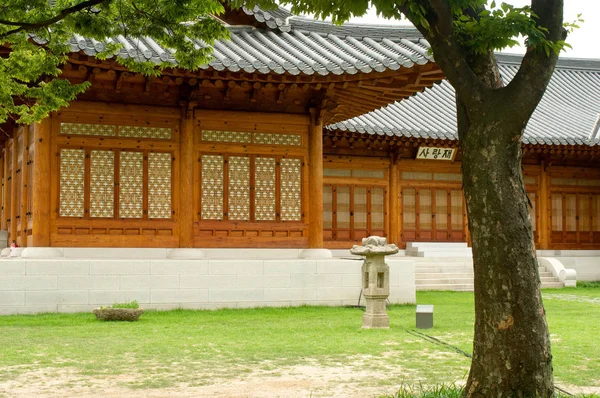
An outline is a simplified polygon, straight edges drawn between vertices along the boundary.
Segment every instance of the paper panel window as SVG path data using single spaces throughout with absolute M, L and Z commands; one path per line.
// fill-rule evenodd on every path
M 172 139 L 172 129 L 170 128 L 155 127 L 143 126 L 120 126 L 118 135 L 121 137 L 138 138 L 161 139 Z
M 272 221 L 276 220 L 276 158 L 271 158 L 257 157 L 255 160 L 255 219 L 258 221 Z
M 172 210 L 171 202 L 172 182 L 172 155 L 169 153 L 158 153 L 152 152 L 148 154 L 148 214 L 149 218 L 171 218 Z
M 224 161 L 223 156 L 211 155 L 202 155 L 202 170 L 201 174 L 202 178 L 202 204 L 201 213 L 202 219 L 209 220 L 223 220 L 223 197 Z
M 124 218 L 142 218 L 143 214 L 143 194 L 144 172 L 144 164 L 143 153 L 139 152 L 120 152 L 120 161 L 119 174 L 120 178 L 119 185 L 120 190 L 119 195 L 119 217 Z
M 228 160 L 228 217 L 230 220 L 243 221 L 249 220 L 250 214 L 250 161 L 248 157 L 243 157 L 231 156 Z
M 61 149 L 60 154 L 60 203 L 59 214 L 63 217 L 84 217 L 84 182 L 85 160 L 85 154 L 84 150 L 78 149 Z
M 371 229 L 380 230 L 384 230 L 384 219 L 385 205 L 384 207 L 385 192 L 384 188 L 372 188 L 371 195 Z
M 90 217 L 102 217 L 106 218 L 114 216 L 114 152 L 105 150 L 92 150 L 90 156 Z
M 301 221 L 301 159 L 285 158 L 281 158 L 281 164 L 280 179 L 281 221 Z

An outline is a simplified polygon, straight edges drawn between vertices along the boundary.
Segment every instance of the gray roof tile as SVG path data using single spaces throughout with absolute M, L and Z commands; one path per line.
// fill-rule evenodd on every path
M 220 70 L 284 74 L 317 74 L 321 75 L 365 72 L 393 70 L 434 61 L 428 53 L 427 44 L 416 29 L 403 27 L 377 27 L 349 24 L 340 27 L 327 22 L 321 22 L 305 18 L 293 16 L 284 8 L 267 12 L 258 8 L 251 9 L 243 8 L 244 12 L 267 24 L 270 29 L 261 29 L 249 26 L 229 26 L 231 40 L 217 41 L 214 46 L 213 58 L 203 69 L 212 68 Z M 119 56 L 158 63 L 165 62 L 176 64 L 172 51 L 163 47 L 151 38 L 127 38 L 119 36 L 106 41 L 123 44 Z M 104 48 L 105 44 L 78 36 L 73 36 L 69 43 L 73 52 L 83 51 L 87 55 L 94 56 Z M 196 40 L 195 45 L 199 47 L 206 47 L 205 43 Z
M 531 118 L 525 130 L 523 142 L 529 144 L 568 145 L 599 145 L 599 139 L 591 141 L 589 136 L 600 111 L 600 60 L 560 59 L 543 98 Z M 328 126 L 329 130 L 337 130 L 359 132 L 376 135 L 384 131 L 395 136 L 437 138 L 457 140 L 456 113 L 454 88 L 445 80 L 421 93 L 364 115 Z M 521 56 L 499 54 L 497 58 L 502 76 L 505 82 L 509 82 L 517 72 L 520 64 Z

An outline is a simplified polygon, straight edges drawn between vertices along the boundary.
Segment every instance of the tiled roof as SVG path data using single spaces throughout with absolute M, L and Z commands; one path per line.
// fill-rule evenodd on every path
M 600 60 L 560 59 L 545 94 L 526 127 L 522 142 L 528 144 L 573 145 L 599 145 L 598 137 L 590 141 L 589 137 L 600 112 Z M 454 89 L 447 81 L 443 81 L 410 98 L 392 104 L 364 115 L 328 126 L 330 130 L 351 131 L 379 135 L 432 138 L 453 140 L 457 139 L 455 96 Z M 510 81 L 519 69 L 521 56 L 501 54 L 497 56 L 500 70 L 505 82 Z
M 214 59 L 201 67 L 234 72 L 290 74 L 296 75 L 301 73 L 310 75 L 345 74 L 368 73 L 374 71 L 396 70 L 403 67 L 409 68 L 416 64 L 422 65 L 432 61 L 432 57 L 428 53 L 429 45 L 414 28 L 396 27 L 372 27 L 350 24 L 339 27 L 327 22 L 319 22 L 311 19 L 291 16 L 289 12 L 282 8 L 272 11 L 266 11 L 256 8 L 252 10 L 242 9 L 246 14 L 252 15 L 260 22 L 266 23 L 271 29 L 261 29 L 249 26 L 229 26 L 232 39 L 217 41 L 214 46 Z M 119 55 L 126 58 L 134 58 L 144 61 L 176 63 L 172 53 L 150 38 L 127 38 L 120 36 L 108 40 L 123 45 Z M 74 35 L 70 41 L 72 52 L 83 51 L 86 55 L 94 56 L 104 49 L 104 43 Z M 197 41 L 196 46 L 205 47 L 204 43 Z

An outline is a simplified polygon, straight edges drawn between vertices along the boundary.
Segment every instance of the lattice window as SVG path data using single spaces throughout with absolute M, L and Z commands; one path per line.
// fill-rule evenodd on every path
M 223 156 L 211 155 L 202 155 L 202 206 L 201 213 L 202 219 L 209 220 L 223 220 L 223 196 L 224 178 L 223 174 L 224 170 L 224 161 Z
M 302 216 L 301 211 L 301 159 L 285 158 L 281 158 L 280 185 L 281 221 L 300 221 Z
M 402 193 L 403 207 L 403 229 L 409 229 L 414 230 L 416 227 L 416 193 L 415 189 L 404 189 Z
M 350 219 L 351 208 L 350 203 L 350 186 L 337 186 L 336 191 L 336 225 L 337 229 L 350 229 L 351 224 Z
M 148 214 L 149 218 L 171 218 L 172 210 L 171 200 L 172 184 L 172 155 L 169 153 L 162 153 L 150 152 L 148 155 Z
M 276 145 L 295 146 L 302 146 L 302 136 L 293 134 L 285 134 L 263 133 L 258 132 L 254 134 L 254 138 L 253 142 L 256 144 Z
M 563 227 L 563 219 L 562 198 L 562 194 L 552 194 L 551 198 L 552 216 L 552 231 L 562 231 Z
M 531 203 L 531 207 L 529 208 L 532 227 L 533 232 L 535 232 L 537 227 L 536 202 L 536 193 L 532 192 L 527 193 L 527 194 Z
M 330 184 L 323 187 L 323 229 L 327 230 L 333 228 L 333 188 Z
M 61 149 L 60 154 L 60 196 L 59 215 L 65 217 L 84 217 L 84 202 L 85 204 L 84 189 L 85 151 L 80 149 Z
M 371 230 L 383 230 L 384 228 L 385 199 L 385 192 L 384 188 L 380 188 L 374 187 L 371 191 Z
M 97 217 L 110 218 L 114 217 L 114 152 L 109 150 L 92 150 L 90 156 L 90 217 Z
M 172 139 L 172 129 L 170 128 L 159 127 L 139 126 L 119 126 L 118 136 L 122 137 L 137 138 L 162 139 Z
M 276 158 L 257 157 L 255 160 L 255 219 L 258 221 L 276 221 Z
M 446 230 L 448 227 L 447 222 L 448 224 L 448 194 L 446 190 L 435 190 L 435 214 L 436 230 Z
M 125 151 L 120 153 L 119 182 L 119 217 L 124 218 L 142 218 L 144 207 L 143 194 L 144 172 L 144 161 L 142 152 L 131 152 Z
M 462 191 L 458 190 L 450 190 L 451 200 L 451 230 L 463 230 L 463 195 Z
M 354 229 L 368 229 L 367 218 L 368 209 L 367 196 L 367 187 L 354 187 L 354 206 L 353 210 L 354 218 Z
M 428 230 L 432 228 L 432 193 L 430 189 L 420 189 L 418 193 L 419 205 L 419 225 L 421 229 Z
M 228 218 L 231 220 L 248 221 L 250 217 L 250 159 L 247 157 L 230 156 L 228 160 Z
M 403 172 L 402 171 L 401 176 L 403 180 L 432 180 L 433 178 L 433 173 L 419 172 Z
M 202 141 L 223 142 L 252 143 L 252 133 L 250 132 L 219 131 L 213 130 L 202 130 Z
M 79 135 L 102 136 L 116 136 L 117 126 L 113 125 L 93 124 L 71 123 L 61 123 L 60 133 L 64 135 Z

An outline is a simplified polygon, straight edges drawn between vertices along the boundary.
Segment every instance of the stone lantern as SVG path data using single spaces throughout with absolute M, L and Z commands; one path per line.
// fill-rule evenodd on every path
M 384 260 L 385 256 L 397 253 L 399 250 L 397 246 L 393 244 L 387 244 L 387 239 L 382 237 L 374 236 L 362 239 L 362 246 L 354 245 L 351 250 L 351 254 L 365 256 L 365 261 L 362 267 L 362 293 L 366 300 L 366 311 L 363 317 L 363 321 L 362 328 L 389 328 L 389 317 L 386 312 L 386 301 L 390 293 L 389 286 L 389 267 Z

